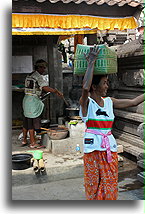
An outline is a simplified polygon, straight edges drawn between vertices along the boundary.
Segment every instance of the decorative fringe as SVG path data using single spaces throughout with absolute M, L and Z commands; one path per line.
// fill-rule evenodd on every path
M 88 33 L 90 30 L 90 33 L 94 33 L 98 30 L 109 30 L 120 29 L 118 30 L 133 29 L 138 27 L 137 23 L 134 17 L 116 18 L 104 17 L 100 17 L 81 15 L 59 15 L 51 14 L 53 15 L 47 14 L 12 14 L 12 27 L 13 29 L 12 34 L 15 35 L 31 35 L 31 34 L 35 35 L 39 34 L 56 35 L 60 35 L 81 34 Z

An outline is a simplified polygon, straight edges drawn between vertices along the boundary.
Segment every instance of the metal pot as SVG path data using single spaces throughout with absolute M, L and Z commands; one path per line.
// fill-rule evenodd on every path
M 21 170 L 26 169 L 30 167 L 31 167 L 31 159 L 33 156 L 32 154 L 22 153 L 20 154 L 16 154 L 12 155 L 12 169 L 17 170 Z
M 68 117 L 77 116 L 79 116 L 79 108 L 66 108 L 66 113 Z
M 41 127 L 46 128 L 48 128 L 50 125 L 50 120 L 48 119 L 42 119 L 41 122 Z

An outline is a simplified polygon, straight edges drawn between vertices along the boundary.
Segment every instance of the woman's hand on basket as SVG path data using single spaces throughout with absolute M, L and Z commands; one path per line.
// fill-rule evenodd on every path
M 90 62 L 94 62 L 96 60 L 98 53 L 99 55 L 100 50 L 98 46 L 96 45 L 94 45 L 91 49 L 90 47 L 90 52 L 88 54 L 84 54 L 86 58 L 87 61 Z

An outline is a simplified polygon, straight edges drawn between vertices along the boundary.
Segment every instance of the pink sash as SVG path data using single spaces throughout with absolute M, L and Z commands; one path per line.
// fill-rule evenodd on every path
M 109 140 L 108 135 L 111 135 L 112 134 L 110 130 L 107 134 L 103 134 L 103 133 L 96 130 L 94 130 L 90 129 L 92 130 L 86 129 L 85 132 L 90 133 L 97 135 L 102 135 L 102 141 L 101 146 L 102 148 L 106 148 L 107 154 L 107 159 L 108 163 L 112 162 L 112 158 L 111 153 Z

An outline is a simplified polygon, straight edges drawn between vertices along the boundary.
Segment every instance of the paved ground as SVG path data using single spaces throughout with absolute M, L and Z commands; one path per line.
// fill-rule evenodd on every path
M 24 170 L 12 170 L 12 200 L 85 200 L 85 195 L 83 183 L 83 162 L 82 155 L 55 155 L 48 153 L 46 149 L 44 149 L 44 154 L 43 156 L 45 164 L 46 169 L 45 173 L 38 175 L 35 174 L 32 167 L 28 169 Z M 135 162 L 124 157 L 123 167 L 119 166 L 119 195 L 118 200 L 143 200 L 143 186 L 137 179 L 137 173 L 141 170 L 137 168 L 136 163 Z M 24 148 L 20 147 L 20 142 L 16 140 L 13 135 L 12 153 L 28 152 L 29 148 L 25 147 Z
M 12 199 L 15 200 L 86 200 L 85 198 L 85 194 L 83 184 L 83 178 L 75 178 L 73 179 L 68 179 L 51 182 L 47 182 L 45 183 L 28 185 L 16 186 L 12 188 Z M 125 180 L 119 183 L 119 195 L 118 200 L 142 200 L 143 198 L 143 188 L 136 189 L 132 190 L 128 190 L 127 187 L 134 184 L 135 180 L 133 179 L 125 179 Z

